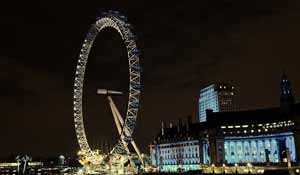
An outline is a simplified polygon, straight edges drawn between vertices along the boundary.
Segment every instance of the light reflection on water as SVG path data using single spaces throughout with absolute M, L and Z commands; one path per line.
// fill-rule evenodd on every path
M 72 173 L 73 172 L 63 173 L 56 173 L 46 172 L 45 174 L 45 172 L 40 175 L 89 175 L 87 174 L 79 174 L 74 172 Z

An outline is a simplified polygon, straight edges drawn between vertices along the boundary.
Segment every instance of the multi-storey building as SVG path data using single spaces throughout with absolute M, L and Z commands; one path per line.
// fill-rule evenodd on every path
M 158 134 L 150 148 L 153 164 L 157 166 L 162 171 L 171 171 L 199 169 L 204 165 L 225 165 L 246 164 L 250 163 L 254 165 L 271 164 L 280 165 L 286 162 L 295 163 L 299 161 L 300 157 L 300 152 L 295 148 L 300 148 L 300 103 L 294 104 L 291 99 L 293 99 L 290 84 L 285 75 L 281 84 L 281 90 L 286 92 L 281 92 L 281 106 L 276 108 L 269 108 L 253 110 L 225 112 L 215 112 L 212 110 L 206 110 L 207 120 L 204 122 L 182 124 L 180 121 L 178 126 L 166 127 L 162 127 L 162 131 Z
M 157 166 L 162 171 L 177 171 L 184 170 L 182 171 L 191 170 L 195 170 L 199 169 L 199 166 L 203 157 L 199 156 L 202 155 L 203 149 L 202 151 L 203 146 L 202 145 L 206 143 L 206 146 L 208 141 L 197 139 L 201 137 L 194 135 L 195 131 L 197 130 L 191 122 L 187 122 L 184 126 L 180 121 L 178 126 L 162 127 L 161 133 L 157 137 L 154 142 L 150 146 L 150 153 L 152 164 Z M 207 156 L 208 158 L 208 153 L 206 149 Z
M 213 112 L 217 112 L 234 111 L 236 106 L 235 105 L 235 96 L 236 92 L 234 86 L 228 84 L 220 83 L 216 83 L 208 86 L 200 90 L 200 92 L 198 102 L 198 119 L 200 122 L 204 122 L 207 120 L 206 111 L 207 110 L 213 110 Z

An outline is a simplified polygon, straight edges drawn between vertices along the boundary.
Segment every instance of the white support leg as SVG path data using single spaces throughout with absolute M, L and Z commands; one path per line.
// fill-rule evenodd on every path
M 122 118 L 120 113 L 117 108 L 112 99 L 109 95 L 108 97 L 109 103 L 112 111 L 114 111 L 113 114 L 115 114 L 117 116 L 118 122 L 122 127 L 124 126 L 124 122 L 123 118 Z M 131 143 L 133 147 L 138 155 L 139 158 L 142 163 L 143 164 L 144 164 L 143 159 L 142 159 L 140 151 L 137 146 L 134 140 L 131 140 Z M 125 128 L 125 132 L 128 134 L 129 131 Z M 121 134 L 121 132 L 118 133 Z
M 115 123 L 119 134 L 121 134 L 122 130 L 122 126 L 120 125 L 122 125 L 119 120 L 115 110 L 114 108 L 114 104 L 110 96 L 108 96 L 109 102 L 110 107 L 113 115 L 114 121 Z

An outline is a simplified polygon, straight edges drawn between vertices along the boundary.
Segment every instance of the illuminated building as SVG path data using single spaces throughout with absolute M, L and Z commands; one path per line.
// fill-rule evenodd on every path
M 290 155 L 290 159 L 292 162 L 296 162 L 296 152 L 295 139 L 297 132 L 296 123 L 300 113 L 300 110 L 296 113 L 286 116 L 282 115 L 279 108 L 272 108 L 268 109 L 264 109 L 248 111 L 230 112 L 216 113 L 212 112 L 208 114 L 210 118 L 208 122 L 211 134 L 210 151 L 210 155 L 214 163 L 225 163 L 230 164 L 251 162 L 252 163 L 282 163 L 285 156 L 284 152 L 288 151 Z
M 0 165 L 0 174 L 24 174 L 24 171 L 23 173 L 21 168 L 20 170 L 20 162 L 1 162 Z M 35 174 L 37 174 L 43 166 L 43 163 L 41 162 L 28 162 L 28 168 L 26 168 L 26 173 Z
M 186 171 L 194 169 L 201 169 L 201 166 L 208 165 L 223 165 L 227 166 L 242 165 L 270 165 L 279 166 L 286 162 L 297 163 L 300 158 L 300 151 L 296 149 L 300 147 L 300 103 L 294 104 L 289 81 L 288 81 L 285 75 L 281 81 L 281 103 L 280 107 L 242 111 L 220 112 L 215 112 L 212 110 L 206 110 L 207 120 L 204 122 L 182 124 L 180 121 L 177 126 L 166 127 L 163 125 L 162 130 L 157 136 L 150 147 L 151 158 L 153 164 L 159 167 L 160 171 L 176 171 L 181 170 Z M 194 159 L 189 159 L 189 154 L 186 150 L 192 150 L 195 146 L 197 151 L 192 152 Z
M 199 121 L 204 123 L 207 119 L 206 112 L 207 109 L 213 110 L 213 112 L 217 112 L 234 111 L 235 109 L 235 98 L 234 100 L 235 94 L 235 90 L 233 86 L 227 84 L 221 83 L 215 83 L 217 84 L 212 84 L 200 90 L 200 93 L 198 101 L 198 109 L 199 109 L 198 113 Z
M 181 125 L 164 128 L 164 134 L 159 134 L 151 146 L 150 152 L 152 163 L 161 169 L 161 171 L 176 171 L 181 168 L 185 170 L 199 169 L 202 164 L 214 164 L 219 165 L 226 164 L 245 164 L 249 163 L 256 164 L 281 164 L 289 156 L 291 162 L 298 162 L 300 155 L 296 148 L 299 148 L 300 143 L 300 104 L 295 104 L 293 112 L 288 115 L 282 114 L 280 108 L 271 108 L 247 111 L 229 112 L 208 112 L 209 120 L 206 122 L 194 123 L 187 125 Z
M 202 151 L 202 145 L 206 143 L 205 140 L 201 141 L 195 138 L 200 138 L 200 136 L 193 135 L 194 131 L 196 131 L 193 124 L 189 121 L 184 125 L 180 120 L 178 126 L 174 126 L 170 125 L 171 126 L 167 128 L 162 125 L 162 129 L 160 135 L 156 139 L 150 146 L 150 155 L 152 162 L 152 164 L 158 167 L 160 171 L 170 172 L 174 172 L 182 170 L 185 171 L 191 170 L 195 170 L 199 169 L 199 166 L 202 158 L 200 156 Z

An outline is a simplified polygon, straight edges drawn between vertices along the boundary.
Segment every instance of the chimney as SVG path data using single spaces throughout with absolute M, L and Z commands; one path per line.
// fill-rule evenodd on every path
M 165 130 L 164 126 L 164 122 L 162 120 L 161 125 L 161 135 L 164 136 L 164 128 Z
M 181 131 L 183 126 L 182 125 L 182 120 L 180 118 L 178 121 L 178 125 L 177 130 L 178 128 L 178 133 L 180 133 L 180 131 Z

